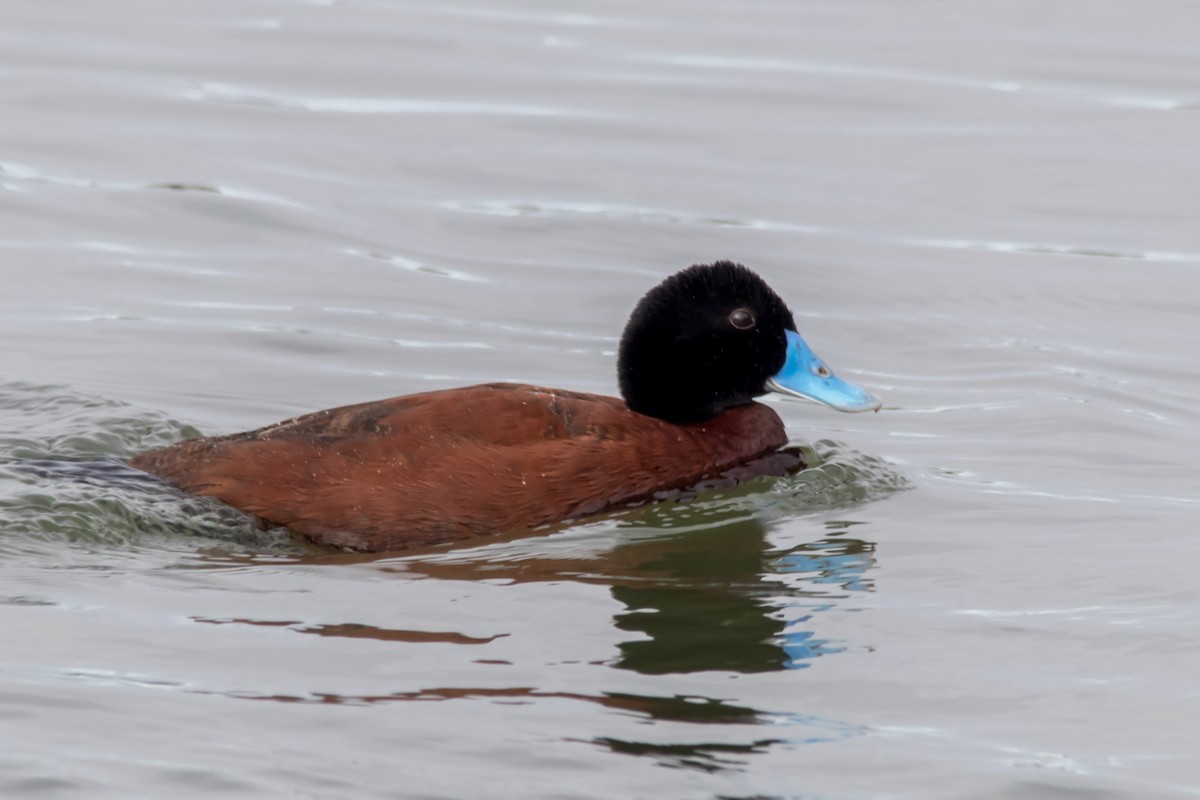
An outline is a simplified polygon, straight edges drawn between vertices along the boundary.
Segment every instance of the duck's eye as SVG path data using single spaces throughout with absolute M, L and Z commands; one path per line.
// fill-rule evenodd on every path
M 826 378 L 831 376 L 832 374 L 831 370 L 824 364 L 820 364 L 814 368 L 815 374 L 822 378 Z
M 747 330 L 753 328 L 756 322 L 754 315 L 749 309 L 743 308 L 737 308 L 729 314 L 729 323 L 739 330 Z

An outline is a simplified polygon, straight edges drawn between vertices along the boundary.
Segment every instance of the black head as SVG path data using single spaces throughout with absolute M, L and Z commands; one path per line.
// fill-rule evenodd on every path
M 649 291 L 634 308 L 619 345 L 618 374 L 622 396 L 630 410 L 679 424 L 706 420 L 731 407 L 742 405 L 767 392 L 766 381 L 784 366 L 787 348 L 786 330 L 796 331 L 793 315 L 779 296 L 754 272 L 729 260 L 707 265 L 695 265 L 673 275 Z

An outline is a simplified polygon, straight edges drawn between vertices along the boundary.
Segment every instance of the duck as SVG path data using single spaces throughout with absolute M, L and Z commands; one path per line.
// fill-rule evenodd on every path
M 881 401 L 866 389 L 838 378 L 799 335 L 791 310 L 758 274 L 739 263 L 725 260 L 683 268 L 649 290 L 633 308 L 616 351 L 620 398 L 516 383 L 494 383 L 420 393 L 318 411 L 246 432 L 190 439 L 134 456 L 129 464 L 193 495 L 210 496 L 318 545 L 355 551 L 388 552 L 539 528 L 629 506 L 725 476 L 745 474 L 748 464 L 769 464 L 788 442 L 784 423 L 774 409 L 756 400 L 769 392 L 809 399 L 843 412 L 878 411 Z

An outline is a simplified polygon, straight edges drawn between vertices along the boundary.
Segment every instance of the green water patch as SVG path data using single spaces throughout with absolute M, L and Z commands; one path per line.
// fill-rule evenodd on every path
M 832 440 L 820 440 L 813 444 L 797 444 L 807 467 L 791 475 L 754 477 L 729 488 L 686 493 L 668 502 L 653 503 L 623 514 L 619 524 L 624 529 L 675 530 L 687 532 L 753 520 L 766 525 L 783 520 L 838 509 L 847 509 L 886 498 L 898 492 L 913 488 L 913 482 L 895 465 Z
M 108 399 L 87 395 L 62 386 L 46 386 L 23 383 L 1 383 L 0 388 L 0 553 L 38 549 L 57 542 L 103 545 L 149 545 L 152 539 L 182 535 L 204 538 L 239 549 L 269 550 L 292 546 L 277 532 L 263 530 L 256 520 L 211 498 L 188 497 L 145 473 L 126 467 L 125 460 L 135 453 L 199 434 L 195 429 L 161 415 Z

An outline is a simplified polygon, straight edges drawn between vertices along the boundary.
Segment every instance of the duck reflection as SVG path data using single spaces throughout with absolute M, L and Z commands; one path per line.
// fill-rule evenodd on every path
M 871 590 L 866 572 L 873 564 L 873 544 L 858 539 L 831 536 L 780 552 L 771 550 L 764 525 L 753 516 L 708 526 L 706 530 L 632 549 L 626 556 L 635 560 L 633 572 L 647 579 L 639 582 L 614 583 L 611 592 L 628 610 L 614 620 L 619 629 L 645 635 L 620 644 L 621 658 L 616 666 L 645 674 L 684 673 L 717 670 L 752 673 L 805 667 L 813 658 L 843 651 L 843 646 L 817 636 L 805 625 L 851 592 Z
M 772 544 L 770 530 L 748 495 L 725 496 L 712 503 L 661 503 L 628 512 L 600 537 L 561 537 L 490 543 L 482 547 L 442 550 L 393 559 L 346 554 L 328 554 L 302 559 L 306 562 L 376 561 L 375 569 L 454 580 L 503 580 L 526 583 L 568 580 L 604 586 L 623 607 L 613 618 L 613 627 L 624 633 L 611 667 L 651 676 L 716 671 L 750 674 L 803 668 L 819 657 L 843 652 L 847 645 L 816 635 L 820 613 L 839 607 L 856 593 L 872 591 L 873 543 L 847 535 L 857 523 L 843 521 L 827 522 L 824 537 L 783 549 Z M 643 756 L 670 767 L 711 772 L 743 768 L 747 760 L 779 743 L 826 742 L 862 734 L 860 725 L 783 710 L 764 710 L 723 699 L 684 694 L 586 693 L 522 687 L 468 686 L 427 687 L 372 695 L 239 693 L 237 697 L 281 702 L 348 703 L 478 700 L 533 702 L 555 699 L 589 703 L 659 723 L 684 724 L 688 732 L 670 740 L 598 736 L 582 739 L 619 754 Z M 503 635 L 471 637 L 448 631 L 436 632 L 381 628 L 357 624 L 306 624 L 301 621 L 196 618 L 198 622 L 285 626 L 299 633 L 416 645 L 432 642 L 479 647 Z M 748 725 L 743 741 L 727 732 Z M 476 663 L 507 663 L 476 659 Z
M 686 504 L 659 504 L 619 522 L 619 544 L 601 555 L 554 557 L 487 558 L 484 551 L 474 551 L 475 558 L 460 560 L 453 555 L 406 561 L 403 568 L 441 578 L 468 580 L 484 578 L 528 582 L 565 579 L 604 584 L 625 609 L 613 619 L 618 630 L 639 634 L 620 643 L 615 667 L 649 675 L 720 670 L 747 673 L 803 668 L 816 657 L 841 652 L 846 646 L 817 636 L 811 626 L 817 614 L 835 607 L 840 600 L 873 589 L 868 572 L 874 564 L 874 543 L 844 535 L 854 522 L 828 522 L 826 537 L 781 551 L 770 546 L 767 527 L 754 513 L 725 502 L 700 511 Z
M 618 643 L 619 657 L 611 666 L 648 675 L 724 671 L 749 674 L 808 667 L 814 658 L 844 652 L 846 645 L 816 635 L 816 617 L 854 595 L 874 589 L 868 573 L 875 564 L 874 543 L 845 534 L 859 523 L 843 520 L 827 522 L 825 537 L 781 550 L 771 547 L 767 527 L 753 510 L 723 502 L 697 508 L 694 504 L 656 504 L 631 513 L 617 522 L 617 544 L 602 552 L 551 554 L 555 548 L 539 547 L 536 556 L 523 546 L 513 554 L 494 542 L 477 548 L 442 550 L 395 560 L 360 554 L 322 554 L 300 559 L 308 563 L 382 561 L 377 568 L 450 580 L 503 580 L 526 583 L 567 580 L 604 585 L 625 610 L 614 616 L 614 628 L 636 635 Z M 432 641 L 482 645 L 502 636 L 474 638 L 459 634 L 386 629 L 352 623 L 309 625 L 296 621 L 196 618 L 200 622 L 285 626 L 302 633 L 412 643 Z

